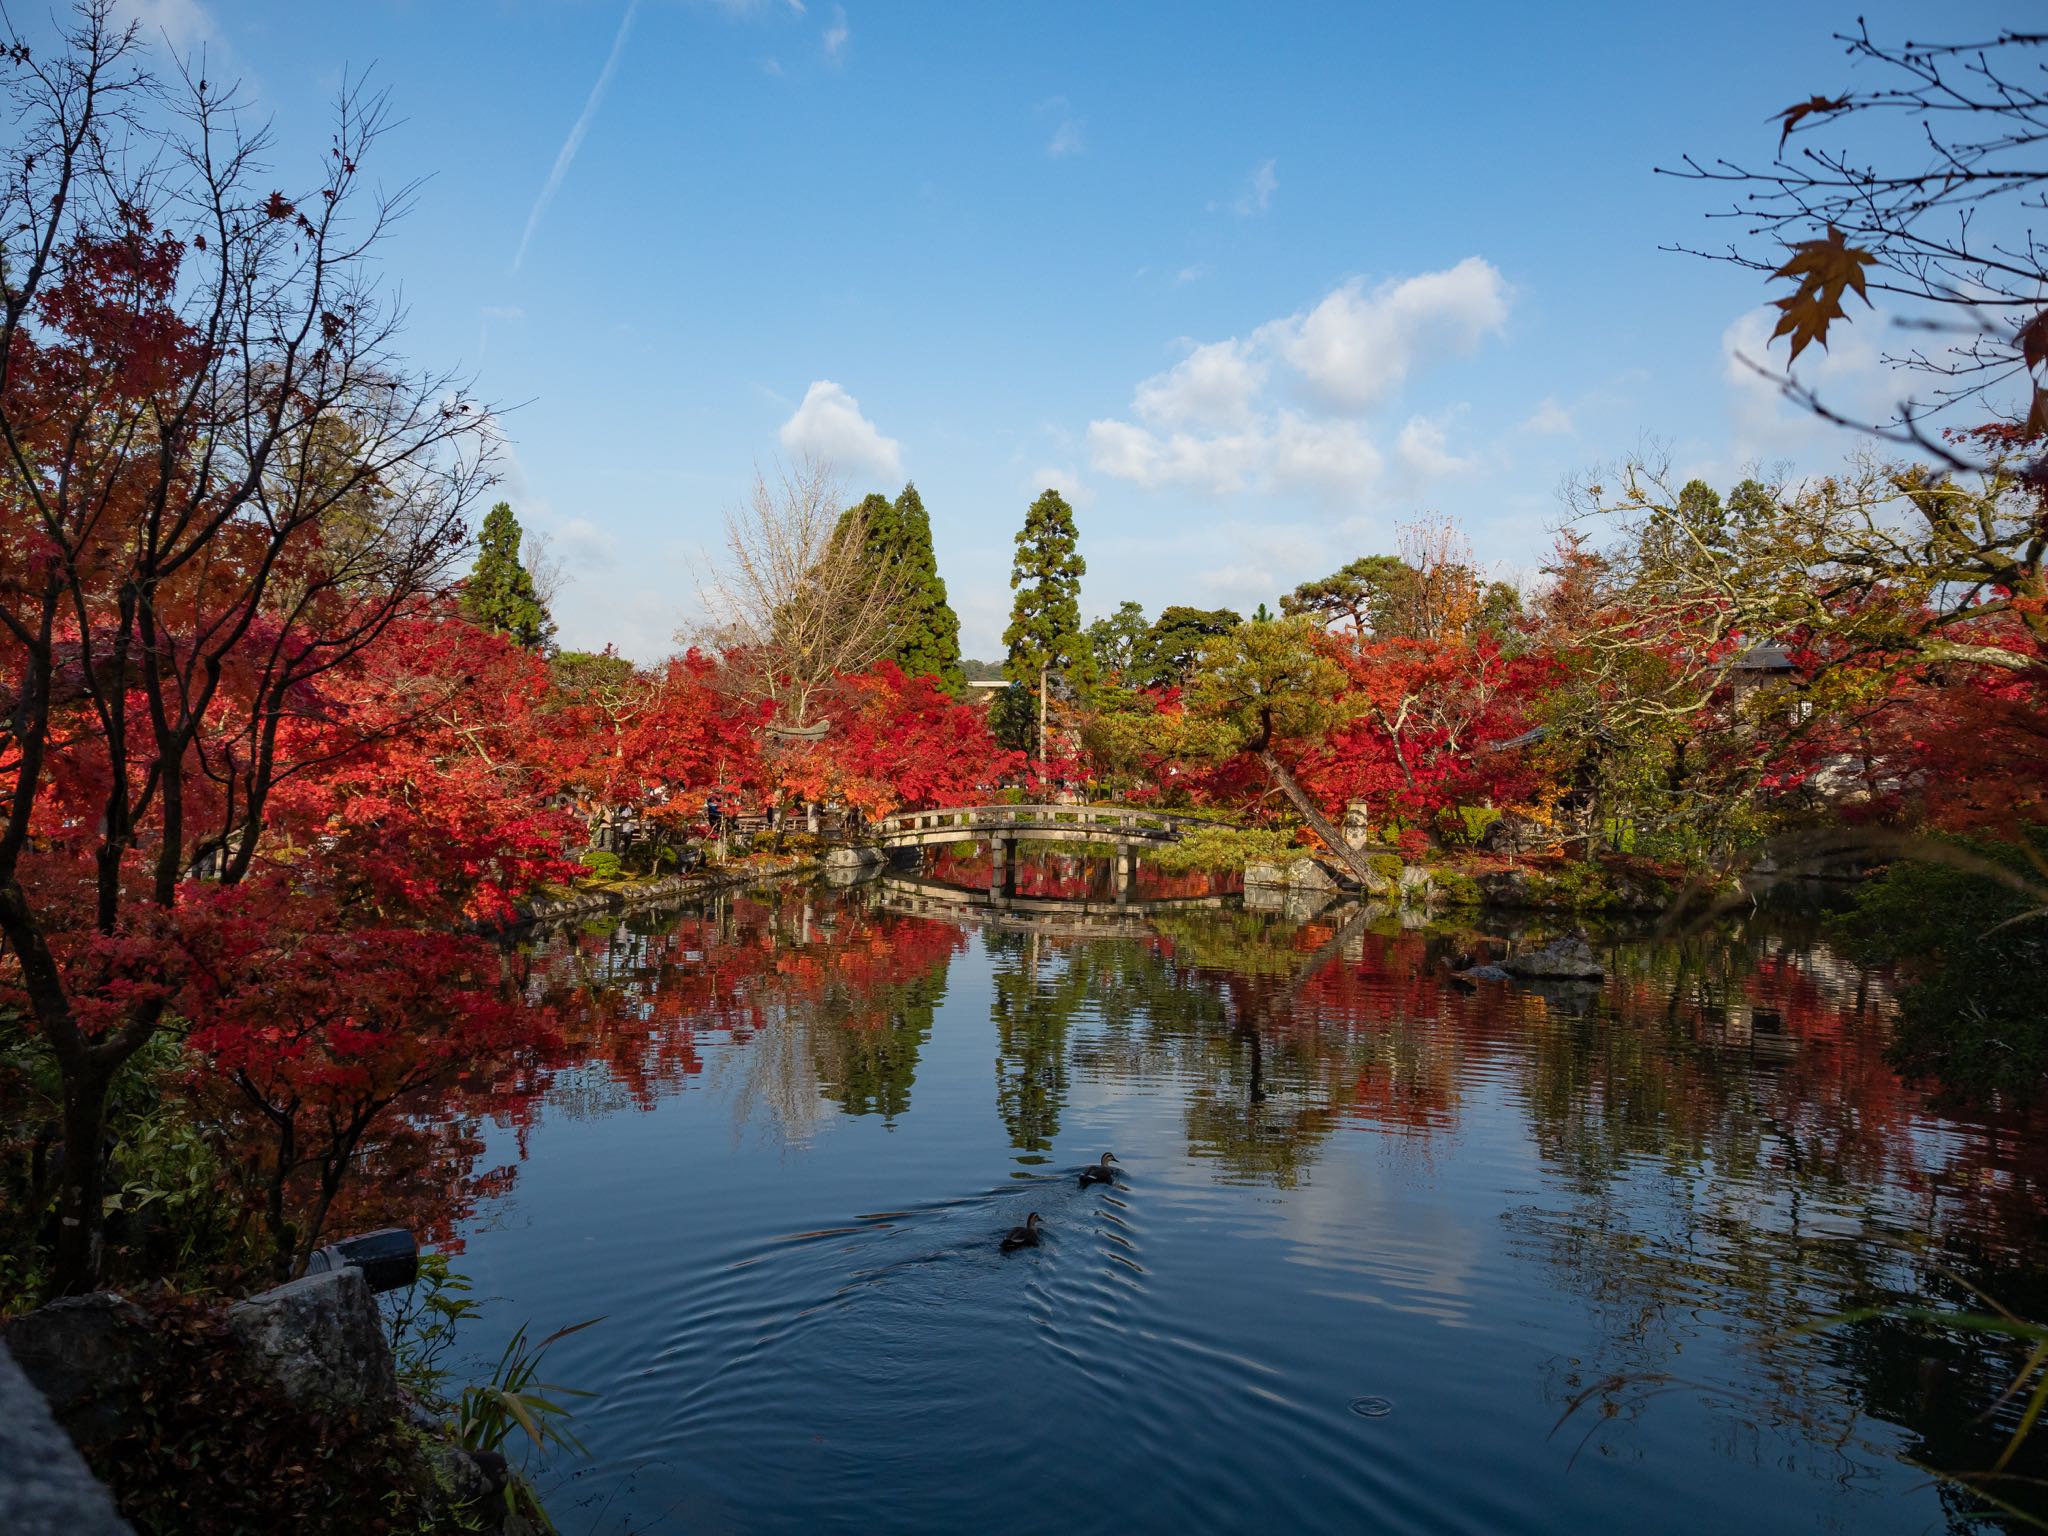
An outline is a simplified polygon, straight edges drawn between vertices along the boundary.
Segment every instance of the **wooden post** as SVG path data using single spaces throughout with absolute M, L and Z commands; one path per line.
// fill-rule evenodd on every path
M 1133 845 L 1127 841 L 1116 844 L 1114 892 L 1117 905 L 1124 905 L 1128 900 L 1134 871 L 1133 866 L 1134 854 Z

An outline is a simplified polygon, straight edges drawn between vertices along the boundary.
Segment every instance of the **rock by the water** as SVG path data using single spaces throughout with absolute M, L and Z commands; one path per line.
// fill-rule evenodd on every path
M 1512 976 L 1523 979 L 1597 981 L 1604 978 L 1604 970 L 1595 959 L 1585 937 L 1574 935 L 1555 940 L 1544 946 L 1512 956 L 1504 962 L 1504 968 Z
M 303 1277 L 233 1305 L 227 1312 L 227 1326 L 290 1401 L 299 1406 L 326 1412 L 393 1415 L 399 1407 L 393 1362 L 380 1315 L 360 1270 L 348 1268 Z
M 1303 857 L 1291 862 L 1286 869 L 1286 882 L 1290 888 L 1298 890 L 1321 891 L 1334 891 L 1338 889 L 1338 882 L 1321 862 L 1313 858 Z
M 1289 883 L 1286 871 L 1276 864 L 1265 862 L 1250 862 L 1244 867 L 1243 884 L 1248 889 L 1271 888 L 1285 888 Z
M 1501 966 L 1489 963 L 1473 966 L 1465 970 L 1454 973 L 1453 980 L 1473 982 L 1484 981 L 1504 981 L 1512 979 L 1512 973 Z
M 1509 811 L 1495 819 L 1484 828 L 1479 839 L 1479 848 L 1488 853 L 1513 855 L 1553 849 L 1561 844 L 1561 835 L 1555 827 Z
M 824 863 L 827 869 L 857 869 L 881 864 L 887 861 L 887 855 L 878 849 L 863 845 L 830 848 L 824 855 Z

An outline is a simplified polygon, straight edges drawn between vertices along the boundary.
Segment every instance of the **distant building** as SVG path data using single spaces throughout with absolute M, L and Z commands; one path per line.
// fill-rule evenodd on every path
M 1763 641 L 1749 647 L 1732 663 L 1733 683 L 1738 700 L 1756 687 L 1773 680 L 1788 677 L 1797 672 L 1797 667 L 1787 650 L 1776 641 Z

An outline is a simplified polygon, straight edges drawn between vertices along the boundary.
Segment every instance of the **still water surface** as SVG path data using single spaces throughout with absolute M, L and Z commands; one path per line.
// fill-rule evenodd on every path
M 544 1081 L 504 1085 L 480 1132 L 489 1179 L 458 1236 L 486 1316 L 465 1343 L 489 1357 L 514 1325 L 606 1320 L 555 1347 L 549 1376 L 599 1393 L 575 1419 L 591 1459 L 558 1458 L 541 1477 L 564 1531 L 1919 1531 L 1947 1529 L 1963 1504 L 1902 1457 L 1989 1466 L 2001 1424 L 1973 1418 L 1997 1394 L 2002 1358 L 1895 1324 L 1787 1335 L 1813 1316 L 1941 1281 L 1937 1260 L 2026 1306 L 2041 1286 L 2041 1136 L 2023 1126 L 1944 1118 L 1884 1067 L 1885 993 L 1799 920 L 1770 917 L 1682 940 L 1596 935 L 1611 976 L 1602 988 L 1460 988 L 1446 965 L 1501 952 L 1508 927 L 1422 929 L 1231 909 L 1175 911 L 1104 934 L 890 910 L 913 903 L 871 885 L 848 894 L 799 885 L 549 937 L 523 956 L 533 989 L 571 1017 L 572 1046 Z M 1122 1161 L 1115 1187 L 1080 1188 L 1074 1172 L 1109 1149 Z M 996 1239 L 1036 1210 L 1044 1246 L 1004 1256 Z M 1031 879 L 1056 890 L 1057 857 Z

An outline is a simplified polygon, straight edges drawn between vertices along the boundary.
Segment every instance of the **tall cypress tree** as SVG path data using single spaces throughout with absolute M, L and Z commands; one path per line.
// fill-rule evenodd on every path
M 528 649 L 549 646 L 556 631 L 553 620 L 535 591 L 531 576 L 520 561 L 521 528 L 508 502 L 498 502 L 487 513 L 479 536 L 477 561 L 463 586 L 461 603 L 465 615 L 481 627 L 506 636 Z
M 947 690 L 957 696 L 965 686 L 959 647 L 959 621 L 949 602 L 945 583 L 938 573 L 929 519 L 914 483 L 907 483 L 893 506 L 903 592 L 900 611 L 902 619 L 895 656 L 908 676 L 936 676 Z
M 1078 537 L 1072 510 L 1056 490 L 1048 489 L 1032 504 L 1017 538 L 1011 583 L 1015 595 L 1011 620 L 1003 638 L 1008 649 L 1005 672 L 1014 685 L 1036 689 L 1038 754 L 1042 761 L 1046 757 L 1049 677 L 1085 665 L 1086 648 L 1080 625 L 1078 603 L 1080 580 L 1086 568 L 1076 549 Z
M 965 687 L 958 642 L 958 618 L 949 604 L 943 580 L 938 576 L 928 517 L 914 485 L 908 483 L 895 502 L 873 492 L 841 518 L 842 531 L 857 514 L 863 526 L 864 557 L 872 566 L 888 572 L 898 591 L 895 636 L 890 654 L 908 677 L 932 676 L 956 696 Z

